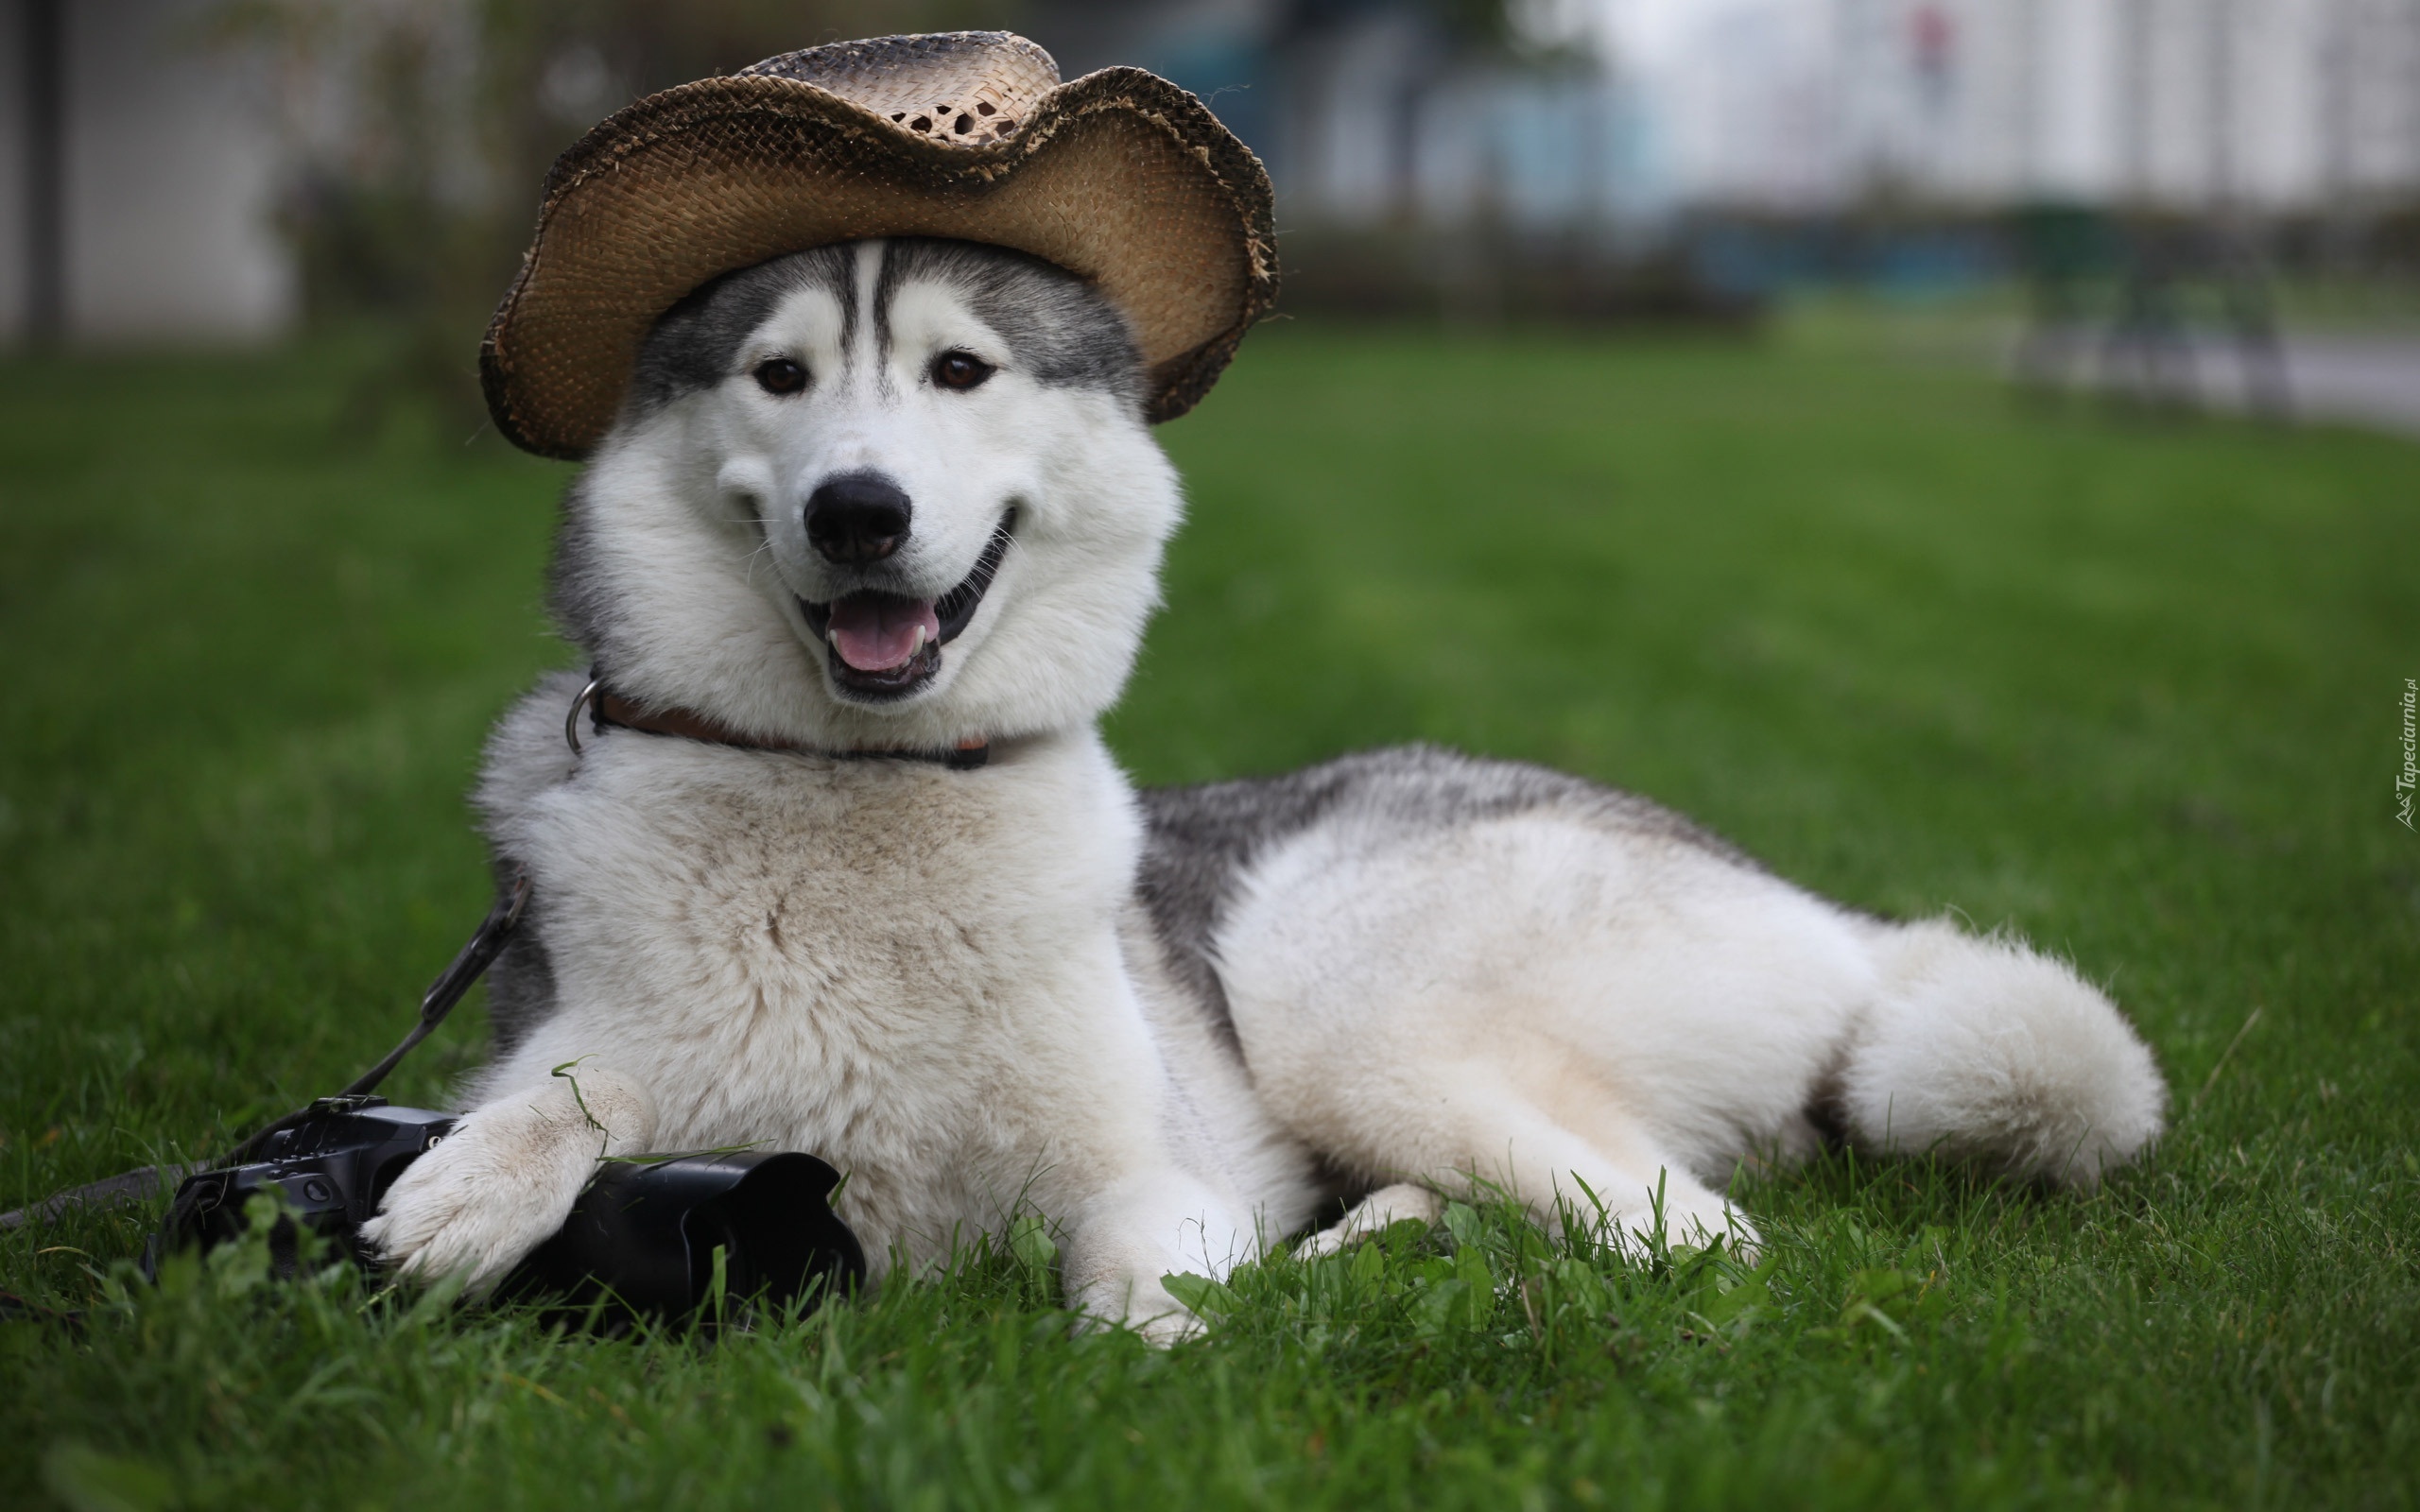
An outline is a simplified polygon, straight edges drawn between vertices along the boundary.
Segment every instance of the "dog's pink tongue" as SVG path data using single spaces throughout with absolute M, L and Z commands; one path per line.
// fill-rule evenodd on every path
M 924 644 L 938 642 L 940 626 L 932 599 L 910 599 L 884 593 L 863 593 L 847 595 L 833 603 L 827 627 L 827 638 L 848 666 L 863 672 L 888 671 L 905 664 Z

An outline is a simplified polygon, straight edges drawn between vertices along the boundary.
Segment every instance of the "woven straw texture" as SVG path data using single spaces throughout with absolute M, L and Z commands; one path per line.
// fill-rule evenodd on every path
M 665 90 L 614 113 L 562 156 L 548 176 L 535 240 L 482 345 L 482 382 L 495 423 L 514 443 L 545 455 L 579 459 L 604 435 L 619 408 L 639 341 L 661 313 L 711 278 L 793 250 L 873 236 L 930 234 L 1025 250 L 1095 282 L 1129 318 L 1150 371 L 1150 419 L 1180 416 L 1211 387 L 1247 330 L 1274 302 L 1276 273 L 1269 183 L 1260 163 L 1189 94 L 1142 69 L 1112 68 L 1060 86 L 1047 54 L 1009 33 L 955 33 L 835 44 L 769 60 L 739 74 Z
M 1061 83 L 1055 61 L 1041 47 L 1010 33 L 956 33 L 882 38 L 827 45 L 776 57 L 739 71 L 740 76 L 771 75 L 817 84 L 913 130 L 968 146 L 1009 136 L 1045 94 Z

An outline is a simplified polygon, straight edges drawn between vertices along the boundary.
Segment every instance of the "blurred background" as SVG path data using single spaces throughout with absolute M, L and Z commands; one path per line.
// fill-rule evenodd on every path
M 1278 192 L 1290 314 L 1412 317 L 1477 326 L 1511 321 L 1754 325 L 1779 304 L 1813 291 L 1996 309 L 1992 350 L 2026 378 L 2420 424 L 2420 358 L 2399 335 L 2420 298 L 2420 0 L 1 0 L 11 11 L 0 48 L 0 333 L 27 344 L 270 343 L 310 327 L 360 332 L 380 352 L 361 405 L 427 395 L 475 417 L 470 344 L 521 249 L 545 163 L 590 124 L 638 94 L 812 42 L 902 29 L 1007 26 L 1042 41 L 1070 76 L 1111 63 L 1144 64 L 1201 94 L 1269 163 Z

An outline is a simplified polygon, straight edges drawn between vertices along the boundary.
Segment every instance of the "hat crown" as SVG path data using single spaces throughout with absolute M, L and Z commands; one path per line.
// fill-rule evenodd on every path
M 1061 82 L 1056 61 L 1038 43 L 1006 31 L 964 31 L 888 37 L 833 43 L 780 55 L 740 70 L 738 77 L 766 76 L 787 77 L 815 85 L 885 117 L 912 134 L 953 146 L 977 146 L 1011 136 L 1039 99 Z
M 526 449 L 564 459 L 588 456 L 626 409 L 636 357 L 652 325 L 711 279 L 789 252 L 880 237 L 936 237 L 1009 248 L 1090 281 L 1126 318 L 1147 371 L 1143 416 L 1155 422 L 1185 413 L 1209 387 L 1277 292 L 1270 188 L 1260 162 L 1189 93 L 1139 68 L 1110 68 L 1065 84 L 1044 49 L 1008 32 L 962 32 L 842 43 L 802 50 L 631 101 L 572 146 L 548 172 L 536 234 L 481 346 L 481 381 L 499 431 Z

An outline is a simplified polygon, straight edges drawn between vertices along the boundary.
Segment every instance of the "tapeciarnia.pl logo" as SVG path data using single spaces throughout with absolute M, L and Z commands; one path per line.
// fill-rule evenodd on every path
M 2400 701 L 2400 739 L 2402 749 L 2402 766 L 2395 780 L 2397 818 L 2408 830 L 2414 830 L 2413 807 L 2415 786 L 2420 786 L 2420 765 L 2415 765 L 2415 754 L 2420 752 L 2420 738 L 2415 735 L 2415 705 L 2420 703 L 2420 679 L 2407 678 Z

